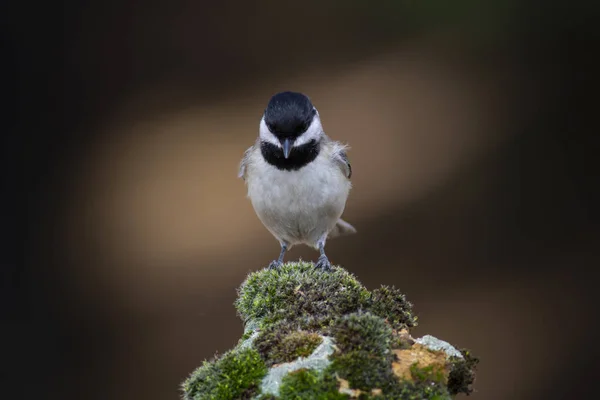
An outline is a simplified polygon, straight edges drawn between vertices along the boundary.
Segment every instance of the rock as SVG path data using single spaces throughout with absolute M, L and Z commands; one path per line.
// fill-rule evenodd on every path
M 188 400 L 305 400 L 380 399 L 423 399 L 448 400 L 458 393 L 471 393 L 477 359 L 466 350 L 460 351 L 448 343 L 429 335 L 414 340 L 409 333 L 416 323 L 411 304 L 397 288 L 383 286 L 370 292 L 351 274 L 337 266 L 328 272 L 316 269 L 312 263 L 285 263 L 278 270 L 266 269 L 250 274 L 238 291 L 237 310 L 245 325 L 244 334 L 235 348 L 197 368 L 183 384 L 183 399 Z

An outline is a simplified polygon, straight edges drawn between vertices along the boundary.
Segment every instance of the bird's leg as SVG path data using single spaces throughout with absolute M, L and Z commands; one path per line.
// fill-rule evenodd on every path
M 324 250 L 326 238 L 327 238 L 327 235 L 325 235 L 317 242 L 319 249 L 320 253 L 320 257 L 319 257 L 315 266 L 317 268 L 327 271 L 331 270 L 331 264 L 326 255 Z
M 283 265 L 283 261 L 285 253 L 286 252 L 288 247 L 287 243 L 283 242 L 280 243 L 281 247 L 281 251 L 278 259 L 271 262 L 269 266 L 269 269 L 277 269 Z

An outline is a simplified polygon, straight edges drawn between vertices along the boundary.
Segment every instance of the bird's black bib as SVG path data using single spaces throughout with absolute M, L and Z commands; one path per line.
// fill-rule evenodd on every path
M 261 141 L 261 153 L 265 160 L 270 164 L 281 170 L 298 170 L 316 159 L 320 151 L 319 143 L 315 140 L 311 140 L 311 141 L 303 145 L 293 148 L 287 159 L 284 156 L 283 149 L 271 143 L 265 141 Z

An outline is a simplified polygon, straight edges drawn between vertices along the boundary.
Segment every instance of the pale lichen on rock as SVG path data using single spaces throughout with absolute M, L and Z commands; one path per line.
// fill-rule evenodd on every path
M 334 352 L 334 345 L 332 339 L 326 336 L 322 336 L 322 343 L 316 348 L 312 354 L 307 357 L 300 357 L 294 361 L 281 364 L 277 364 L 270 368 L 268 373 L 263 379 L 261 383 L 261 393 L 268 394 L 279 395 L 279 389 L 281 386 L 283 377 L 292 372 L 303 369 L 307 369 L 319 372 L 325 370 L 331 362 L 328 357 Z
M 417 339 L 416 338 L 416 343 L 420 344 L 432 350 L 437 351 L 442 351 L 446 353 L 450 357 L 456 357 L 463 358 L 462 354 L 453 346 L 447 342 L 444 341 L 430 335 L 426 335 L 422 337 Z
M 448 343 L 427 335 L 418 339 L 411 338 L 410 331 L 417 323 L 411 305 L 397 288 L 383 286 L 370 292 L 351 274 L 337 266 L 328 273 L 314 268 L 312 262 L 285 263 L 279 270 L 266 269 L 250 274 L 240 288 L 236 306 L 245 324 L 244 334 L 234 349 L 198 368 L 183 384 L 183 399 L 188 400 L 230 400 L 241 399 L 280 400 L 330 400 L 359 398 L 363 399 L 436 400 L 451 399 L 458 393 L 471 393 L 478 360 L 465 350 L 460 351 Z

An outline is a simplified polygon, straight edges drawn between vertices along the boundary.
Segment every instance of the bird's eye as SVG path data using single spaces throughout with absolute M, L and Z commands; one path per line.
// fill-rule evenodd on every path
M 308 124 L 306 123 L 302 123 L 298 128 L 296 133 L 301 133 L 305 132 L 308 128 Z

